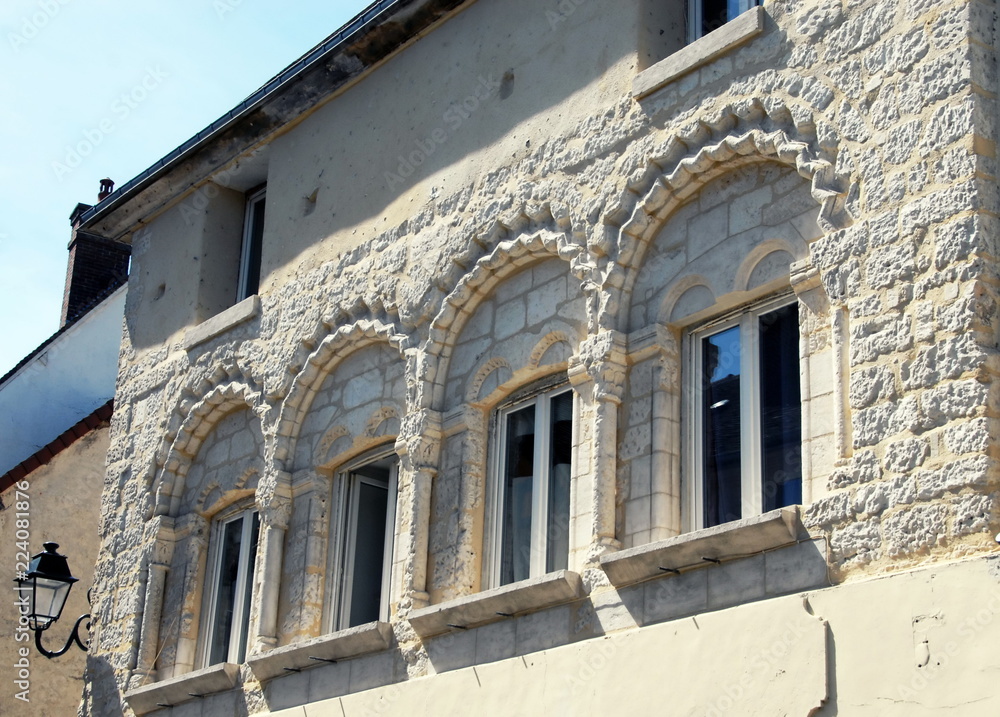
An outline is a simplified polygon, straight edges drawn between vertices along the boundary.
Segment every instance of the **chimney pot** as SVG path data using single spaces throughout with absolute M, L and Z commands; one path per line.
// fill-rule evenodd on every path
M 102 201 L 113 193 L 114 189 L 114 181 L 108 178 L 100 179 L 100 190 L 98 196 L 98 202 Z

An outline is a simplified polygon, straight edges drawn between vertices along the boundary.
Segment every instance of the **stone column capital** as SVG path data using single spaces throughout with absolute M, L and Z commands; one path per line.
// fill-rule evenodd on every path
M 603 331 L 597 334 L 588 336 L 580 345 L 578 354 L 571 359 L 569 373 L 571 384 L 578 386 L 588 381 L 593 382 L 595 399 L 602 402 L 607 401 L 620 403 L 624 393 L 625 379 L 627 367 L 627 339 L 622 333 L 615 331 Z
M 442 437 L 442 416 L 439 412 L 428 409 L 423 409 L 408 414 L 403 417 L 395 448 L 407 468 L 413 471 L 424 470 L 437 470 Z
M 285 530 L 290 519 L 292 503 L 291 497 L 292 475 L 284 471 L 274 471 L 263 478 L 258 487 L 256 500 L 262 523 L 267 527 Z

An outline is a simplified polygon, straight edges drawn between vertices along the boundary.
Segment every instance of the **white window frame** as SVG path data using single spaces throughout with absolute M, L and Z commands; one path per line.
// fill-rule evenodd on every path
M 265 216 L 266 214 L 266 185 L 250 191 L 246 195 L 240 263 L 237 293 L 237 301 L 241 301 L 258 292 L 256 291 L 251 292 L 249 284 L 251 272 L 256 269 L 258 276 L 257 282 L 259 288 L 261 261 L 261 256 L 257 257 L 256 268 L 253 264 L 253 234 L 258 231 L 263 232 L 263 227 L 258 227 L 255 218 L 257 204 L 265 203 Z
M 504 405 L 494 413 L 490 458 L 491 475 L 489 499 L 491 508 L 488 520 L 488 540 L 485 581 L 491 587 L 499 587 L 501 583 L 503 533 L 504 491 L 506 463 L 507 416 L 530 406 L 535 405 L 535 432 L 533 464 L 531 538 L 529 578 L 546 574 L 548 546 L 548 522 L 550 483 L 547 466 L 550 462 L 550 406 L 552 399 L 570 393 L 573 400 L 572 412 L 574 427 L 577 421 L 578 406 L 576 393 L 568 383 L 560 382 L 555 385 L 540 387 L 530 395 Z M 570 521 L 572 516 L 573 487 L 571 482 L 570 497 Z M 572 478 L 575 449 L 570 473 Z M 571 537 L 570 525 L 565 527 Z
M 256 507 L 248 507 L 244 504 L 239 504 L 216 517 L 212 522 L 207 564 L 208 568 L 206 584 L 208 588 L 202 615 L 202 638 L 200 647 L 199 662 L 203 668 L 217 663 L 211 662 L 211 648 L 215 632 L 218 626 L 215 620 L 224 540 L 225 527 L 236 520 L 243 519 L 233 610 L 233 625 L 225 662 L 237 664 L 241 661 L 239 652 L 248 652 L 250 619 L 244 624 L 242 618 L 247 606 L 245 602 L 249 580 L 251 592 L 249 601 L 253 602 L 252 586 L 258 558 L 258 545 L 251 545 L 255 515 L 259 519 L 259 513 Z M 254 562 L 247 571 L 247 550 L 254 550 Z
M 334 487 L 337 509 L 334 513 L 338 516 L 337 528 L 331 531 L 333 550 L 331 577 L 328 587 L 333 597 L 326 628 L 327 633 L 342 630 L 350 626 L 351 599 L 353 586 L 353 571 L 347 568 L 353 565 L 356 552 L 359 485 L 365 482 L 381 486 L 379 481 L 359 474 L 357 470 L 376 463 L 389 462 L 389 471 L 385 531 L 382 561 L 382 576 L 379 621 L 385 622 L 389 621 L 392 581 L 392 564 L 394 551 L 396 514 L 398 495 L 398 477 L 399 459 L 391 447 L 366 455 L 351 462 L 338 471 Z
M 736 326 L 740 326 L 740 426 L 741 432 L 740 461 L 741 519 L 762 514 L 763 501 L 760 400 L 759 318 L 764 314 L 799 303 L 795 295 L 783 294 L 741 309 L 690 330 L 684 336 L 684 416 L 691 419 L 684 421 L 684 442 L 685 448 L 684 475 L 687 479 L 686 497 L 689 510 L 685 511 L 682 527 L 686 533 L 705 527 L 704 506 L 704 444 L 703 435 L 704 411 L 701 382 L 704 339 Z M 802 356 L 799 350 L 800 382 Z
M 703 24 L 703 0 L 688 0 L 688 42 L 693 42 L 704 36 L 701 31 Z M 736 0 L 739 5 L 737 14 L 727 20 L 732 21 L 736 17 L 753 8 L 762 4 L 762 0 Z

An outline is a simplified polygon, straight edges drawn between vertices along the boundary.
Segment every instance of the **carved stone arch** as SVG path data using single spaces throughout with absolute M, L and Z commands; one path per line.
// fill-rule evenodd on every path
M 191 371 L 185 384 L 180 391 L 181 396 L 168 416 L 161 445 L 156 457 L 156 469 L 153 476 L 159 476 L 168 461 L 168 457 L 175 446 L 183 447 L 190 438 L 182 438 L 184 431 L 192 435 L 192 416 L 196 411 L 203 416 L 207 414 L 210 407 L 229 400 L 240 400 L 233 397 L 242 396 L 244 402 L 262 419 L 270 409 L 260 382 L 236 360 L 216 364 L 208 373 L 201 367 Z M 202 428 L 202 438 L 210 431 L 214 424 Z
M 570 272 L 580 278 L 585 272 L 578 267 L 574 270 L 574 260 L 578 258 L 581 249 L 567 234 L 545 230 L 499 243 L 491 253 L 481 258 L 471 270 L 467 272 L 444 301 L 440 311 L 431 324 L 426 350 L 427 358 L 436 365 L 425 381 L 431 381 L 430 376 L 446 376 L 452 352 L 466 323 L 478 307 L 491 293 L 493 288 L 504 279 L 534 263 L 547 259 L 558 258 L 568 263 Z M 439 406 L 444 399 L 444 381 L 439 380 L 422 393 Z M 587 292 L 593 288 L 587 280 L 581 280 L 581 290 Z
M 243 472 L 234 482 L 232 486 L 225 488 L 217 482 L 211 482 L 200 491 L 194 506 L 194 511 L 206 517 L 211 517 L 231 504 L 239 501 L 254 494 L 261 479 L 260 472 L 250 469 Z M 250 480 L 255 476 L 257 480 Z
M 845 208 L 849 185 L 848 179 L 837 176 L 830 150 L 820 154 L 815 125 L 811 119 L 795 121 L 792 117 L 804 114 L 781 103 L 753 100 L 737 105 L 728 105 L 714 115 L 693 122 L 684 134 L 673 137 L 658 156 L 651 157 L 645 171 L 632 183 L 620 202 L 606 214 L 603 233 L 592 242 L 591 251 L 609 256 L 602 269 L 604 293 L 598 323 L 601 327 L 614 329 L 626 325 L 631 294 L 645 251 L 670 215 L 706 184 L 723 175 L 750 164 L 772 161 L 792 167 L 810 183 L 810 191 L 820 208 L 818 224 L 825 233 L 850 225 L 851 219 Z
M 793 261 L 807 258 L 799 253 L 791 243 L 780 239 L 772 238 L 764 241 L 753 248 L 744 258 L 735 276 L 731 290 L 736 291 L 746 291 L 751 288 L 750 283 L 751 277 L 764 259 L 773 254 L 780 252 L 788 255 L 790 259 L 789 265 Z M 786 271 L 784 275 L 786 280 L 790 272 Z
M 387 434 L 379 432 L 383 426 L 391 423 L 395 420 L 397 429 L 394 433 L 398 433 L 399 420 L 400 420 L 399 412 L 393 407 L 389 406 L 383 406 L 374 412 L 367 422 L 364 433 L 365 438 L 380 438 Z
M 674 316 L 676 307 L 683 297 L 691 292 L 702 288 L 712 294 L 713 298 L 717 296 L 717 288 L 712 286 L 706 278 L 695 274 L 687 274 L 676 280 L 666 293 L 657 315 L 657 322 L 665 325 L 669 324 L 678 317 Z
M 528 363 L 528 367 L 532 369 L 538 369 L 542 364 L 542 360 L 550 349 L 560 343 L 570 344 L 570 338 L 563 332 L 559 331 L 555 331 L 543 336 L 531 353 Z M 575 347 L 570 346 L 570 352 Z
M 221 420 L 238 410 L 249 409 L 260 421 L 270 409 L 258 385 L 248 381 L 240 374 L 226 373 L 229 381 L 211 387 L 202 398 L 192 402 L 186 396 L 175 411 L 179 424 L 175 434 L 169 437 L 170 444 L 164 455 L 164 460 L 154 485 L 154 514 L 176 516 L 184 490 L 187 475 L 204 442 Z M 265 444 L 268 438 L 262 429 Z M 220 376 L 217 370 L 211 378 Z M 211 386 L 211 379 L 206 382 Z
M 282 465 L 291 460 L 294 455 L 299 430 L 312 405 L 313 400 L 327 378 L 342 360 L 352 353 L 372 345 L 383 344 L 391 347 L 399 353 L 401 360 L 405 360 L 410 338 L 399 331 L 395 326 L 376 319 L 362 319 L 348 325 L 339 326 L 320 340 L 298 369 L 287 396 L 282 403 L 278 421 L 275 443 L 275 460 Z
M 508 361 L 501 357 L 493 357 L 484 362 L 479 368 L 470 382 L 466 392 L 465 399 L 467 403 L 474 404 L 484 399 L 483 388 L 489 378 L 494 377 L 491 381 L 491 385 L 486 392 L 486 396 L 493 391 L 497 385 L 501 385 L 513 376 L 513 370 Z M 501 379 L 501 372 L 505 372 L 506 376 Z

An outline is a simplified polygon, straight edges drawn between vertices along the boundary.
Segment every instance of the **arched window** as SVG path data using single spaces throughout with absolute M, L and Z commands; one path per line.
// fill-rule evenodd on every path
M 334 483 L 334 522 L 330 534 L 331 540 L 336 541 L 332 551 L 331 590 L 333 601 L 330 612 L 330 629 L 334 631 L 376 621 L 388 622 L 391 590 L 391 571 L 395 530 L 397 492 L 398 458 L 388 447 L 371 453 L 349 464 L 339 472 Z
M 568 567 L 569 543 L 571 464 L 573 450 L 573 393 L 568 385 L 563 384 L 508 403 L 496 412 L 493 437 L 492 484 L 492 583 L 503 585 Z
M 206 599 L 202 622 L 201 663 L 205 666 L 226 662 L 240 664 L 246 660 L 253 584 L 261 519 L 256 508 L 241 502 L 218 515 L 213 521 L 209 545 Z
M 800 372 L 798 302 L 788 294 L 778 299 L 750 305 L 734 315 L 695 329 L 686 335 L 686 383 L 689 417 L 687 474 L 691 477 L 696 527 L 710 527 L 802 501 Z

